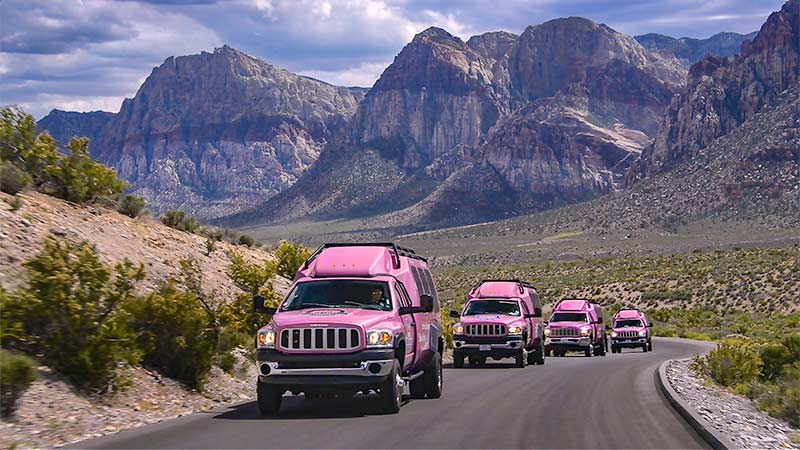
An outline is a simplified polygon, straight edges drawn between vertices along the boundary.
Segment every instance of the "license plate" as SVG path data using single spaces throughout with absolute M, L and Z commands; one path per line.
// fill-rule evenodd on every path
M 479 351 L 491 351 L 491 345 L 487 344 L 485 344 L 479 346 Z

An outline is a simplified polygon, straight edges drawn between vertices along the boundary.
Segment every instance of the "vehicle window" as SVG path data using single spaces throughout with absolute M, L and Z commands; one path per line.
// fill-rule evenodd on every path
M 420 295 L 425 292 L 423 292 L 423 286 L 421 282 L 419 273 L 418 269 L 414 266 L 412 264 L 411 269 L 412 273 L 415 283 L 417 289 L 418 295 Z
M 636 327 L 640 327 L 642 326 L 642 322 L 640 320 L 636 319 L 628 319 L 626 320 L 619 320 L 615 322 L 614 327 L 615 328 Z
M 519 316 L 521 315 L 518 302 L 514 301 L 490 300 L 474 300 L 469 302 L 463 314 L 464 316 L 483 314 L 498 314 L 512 316 Z
M 408 307 L 412 305 L 407 293 L 405 289 L 401 284 L 395 283 L 395 289 L 399 294 L 399 302 L 401 307 Z
M 419 269 L 419 274 L 423 288 L 423 292 L 421 293 L 430 294 L 431 292 L 431 286 L 429 282 L 429 278 L 427 275 L 427 271 L 423 269 Z
M 282 306 L 280 311 L 289 311 L 313 308 L 354 308 L 390 311 L 392 307 L 388 286 L 385 282 L 353 280 L 320 280 L 297 284 L 291 292 Z
M 550 319 L 550 322 L 582 322 L 587 323 L 589 322 L 586 313 L 559 312 L 554 312 Z

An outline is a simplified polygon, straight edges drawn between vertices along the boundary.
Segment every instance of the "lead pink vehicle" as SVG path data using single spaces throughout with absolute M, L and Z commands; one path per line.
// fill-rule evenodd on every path
M 284 393 L 314 397 L 322 395 L 349 396 L 359 393 L 378 393 L 383 411 L 391 414 L 399 411 L 405 384 L 409 383 L 412 398 L 438 398 L 442 391 L 442 361 L 443 341 L 437 292 L 426 260 L 410 249 L 391 243 L 369 244 L 325 244 L 315 251 L 299 270 L 288 295 L 276 309 L 264 307 L 264 298 L 254 297 L 255 311 L 273 316 L 268 324 L 259 330 L 256 336 L 258 377 L 257 388 L 259 410 L 264 415 L 278 414 Z
M 603 311 L 600 305 L 585 299 L 564 299 L 555 307 L 545 330 L 546 339 L 545 346 L 545 352 L 548 356 L 551 352 L 558 356 L 563 356 L 569 351 L 576 351 L 583 352 L 585 356 L 605 356 L 608 346 L 604 325 Z
M 544 329 L 542 321 L 541 301 L 534 287 L 528 283 L 518 280 L 483 280 L 470 291 L 462 312 L 450 311 L 450 316 L 460 320 L 453 327 L 454 355 L 454 367 L 462 368 L 467 357 L 472 364 L 484 365 L 488 357 L 498 360 L 509 357 L 514 358 L 517 367 L 525 367 L 526 363 L 533 364 L 544 364 Z
M 623 348 L 640 348 L 645 352 L 652 351 L 652 342 L 651 329 L 652 325 L 648 322 L 644 313 L 638 310 L 633 309 L 631 310 L 621 310 L 616 313 L 612 319 L 611 346 L 612 353 L 620 353 Z

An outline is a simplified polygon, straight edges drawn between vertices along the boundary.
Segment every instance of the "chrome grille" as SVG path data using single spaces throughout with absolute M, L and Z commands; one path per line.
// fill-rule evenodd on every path
M 503 324 L 472 324 L 466 326 L 466 331 L 467 335 L 476 336 L 498 336 L 506 334 L 506 326 Z
M 575 336 L 580 336 L 580 330 L 571 328 L 553 328 L 550 332 L 550 336 L 554 337 Z
M 280 335 L 279 348 L 291 351 L 303 352 L 319 351 L 323 350 L 332 351 L 339 351 L 354 350 L 361 347 L 361 336 L 359 330 L 354 328 L 321 327 L 317 328 L 290 328 L 281 330 Z
M 639 337 L 638 335 L 638 331 L 633 331 L 628 330 L 624 331 L 618 331 L 617 333 L 617 337 L 624 338 L 634 338 Z

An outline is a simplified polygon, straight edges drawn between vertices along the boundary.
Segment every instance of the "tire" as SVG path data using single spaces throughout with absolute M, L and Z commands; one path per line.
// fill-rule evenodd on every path
M 593 355 L 593 349 L 594 349 L 593 345 L 590 344 L 584 351 L 584 356 L 587 357 L 592 357 Z
M 453 359 L 455 368 L 463 368 L 465 359 L 463 355 L 455 354 L 454 353 Z
M 283 390 L 273 385 L 266 384 L 259 381 L 257 384 L 257 401 L 260 414 L 265 417 L 277 416 L 279 412 L 282 400 Z
M 411 398 L 416 399 L 421 399 L 425 397 L 426 392 L 425 379 L 424 381 L 425 375 L 424 375 L 409 382 L 409 387 Z
M 644 353 L 648 352 L 648 345 L 646 344 L 642 344 L 642 349 Z
M 402 386 L 397 380 L 403 381 L 400 377 L 400 365 L 399 361 L 395 360 L 387 380 L 382 383 L 380 387 L 380 402 L 384 413 L 389 414 L 395 414 L 399 412 L 402 401 Z
M 538 345 L 529 353 L 528 359 L 528 363 L 532 365 L 543 365 L 545 361 L 544 362 L 545 357 L 544 356 L 545 352 L 544 350 L 544 346 L 541 340 L 540 340 Z
M 556 356 L 560 357 L 564 357 L 566 354 L 566 350 L 559 350 L 556 352 Z
M 470 364 L 478 366 L 484 366 L 486 363 L 486 358 L 484 357 L 470 357 L 469 362 L 470 360 Z
M 652 341 L 650 341 L 652 340 L 648 341 L 648 351 L 652 351 L 653 349 L 652 345 Z
M 548 348 L 545 348 L 545 352 L 544 350 L 545 356 L 551 356 L 552 354 L 552 350 Z
M 421 378 L 424 380 L 425 392 L 427 398 L 432 399 L 440 398 L 443 390 L 443 375 L 442 354 L 437 352 L 431 365 L 425 369 L 425 375 Z
M 523 348 L 515 357 L 515 367 L 519 368 L 523 368 L 526 367 L 527 360 L 527 356 Z
M 620 353 L 620 349 L 613 345 L 612 344 L 611 349 L 612 353 Z

